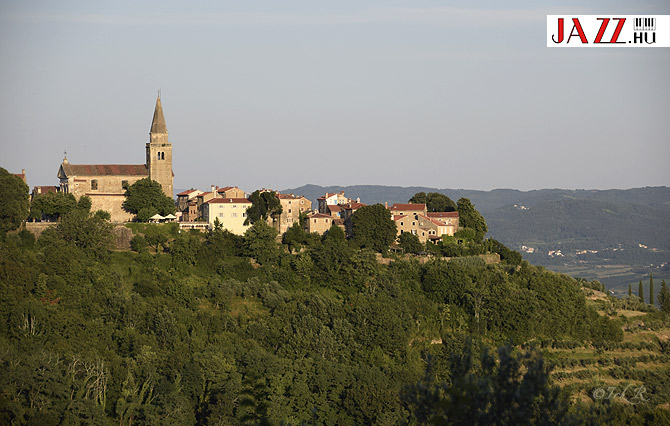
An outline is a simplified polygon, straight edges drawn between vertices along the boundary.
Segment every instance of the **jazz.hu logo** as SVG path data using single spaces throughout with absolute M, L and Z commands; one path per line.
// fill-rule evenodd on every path
M 585 15 L 573 16 L 547 15 L 547 47 L 610 47 L 614 46 L 639 47 L 670 47 L 670 15 L 640 16 L 619 16 Z

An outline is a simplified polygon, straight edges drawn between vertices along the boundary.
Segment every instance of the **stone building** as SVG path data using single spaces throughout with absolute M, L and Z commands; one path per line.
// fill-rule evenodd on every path
M 210 229 L 214 229 L 216 220 L 221 224 L 223 229 L 238 235 L 243 235 L 250 226 L 245 224 L 246 216 L 246 211 L 252 204 L 248 199 L 244 198 L 212 198 L 202 204 L 202 210 L 203 218 L 209 225 Z
M 134 165 L 123 165 L 113 164 L 84 165 L 70 164 L 66 157 L 59 168 L 60 190 L 66 193 L 72 193 L 78 200 L 82 195 L 90 196 L 92 203 L 92 210 L 107 210 L 111 215 L 111 220 L 115 222 L 122 222 L 132 220 L 132 214 L 125 212 L 122 208 L 126 188 L 141 179 L 148 177 L 161 184 L 163 191 L 168 197 L 173 198 L 172 146 L 168 139 L 168 133 L 159 96 L 156 102 L 150 133 L 150 138 L 145 147 L 146 153 L 146 164 Z
M 278 192 L 277 197 L 279 198 L 282 208 L 282 212 L 279 218 L 278 224 L 278 228 L 280 235 L 285 233 L 294 223 L 299 222 L 301 213 L 307 213 L 311 211 L 312 202 L 303 196 L 296 196 L 292 194 L 279 194 Z
M 307 218 L 305 222 L 305 231 L 309 233 L 313 233 L 315 232 L 322 235 L 331 228 L 333 222 L 333 218 L 327 214 L 317 213 L 311 213 Z

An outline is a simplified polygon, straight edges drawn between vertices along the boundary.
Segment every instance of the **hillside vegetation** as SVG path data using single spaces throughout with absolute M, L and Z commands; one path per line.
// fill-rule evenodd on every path
M 661 407 L 670 400 L 662 385 L 650 385 L 652 399 L 636 406 L 600 400 L 568 402 L 570 387 L 555 387 L 539 352 L 530 348 L 533 341 L 551 345 L 573 342 L 581 348 L 617 347 L 623 343 L 622 318 L 599 314 L 583 295 L 582 282 L 525 263 L 488 265 L 476 257 L 437 259 L 422 264 L 413 259 L 378 263 L 374 254 L 333 232 L 324 237 L 308 236 L 292 250 L 263 236 L 262 228 L 241 237 L 217 230 L 208 234 L 180 233 L 171 226 L 135 226 L 134 252 L 100 250 L 105 241 L 86 231 L 94 225 L 81 216 L 79 228 L 58 226 L 44 232 L 37 242 L 26 232 L 7 236 L 0 246 L 0 414 L 3 424 L 95 423 L 234 424 L 241 423 L 396 424 L 425 422 L 432 418 L 467 419 L 476 414 L 477 424 L 486 424 L 492 417 L 511 424 L 525 421 L 602 422 L 617 419 L 666 421 L 669 413 Z M 654 379 L 668 384 L 667 353 L 634 362 L 662 362 Z M 661 341 L 652 340 L 649 348 L 659 354 Z M 659 326 L 667 326 L 667 317 L 657 314 Z M 584 386 L 584 394 L 593 394 L 590 384 Z

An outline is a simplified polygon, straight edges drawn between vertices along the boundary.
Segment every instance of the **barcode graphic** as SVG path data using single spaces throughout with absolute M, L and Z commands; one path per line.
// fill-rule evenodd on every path
M 656 18 L 635 18 L 634 30 L 637 31 L 647 31 L 656 30 Z

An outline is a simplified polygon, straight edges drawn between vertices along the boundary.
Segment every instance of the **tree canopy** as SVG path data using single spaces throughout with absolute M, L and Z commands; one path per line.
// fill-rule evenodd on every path
M 475 233 L 475 237 L 478 241 L 482 240 L 488 231 L 488 228 L 486 222 L 483 217 L 475 208 L 469 199 L 465 198 L 460 198 L 457 203 L 459 215 L 459 226 L 474 229 Z
M 445 212 L 456 211 L 457 205 L 447 196 L 443 194 L 435 192 L 431 192 L 427 194 L 424 192 L 418 192 L 408 201 L 409 203 L 426 204 L 428 212 Z
M 175 212 L 176 208 L 173 200 L 164 193 L 161 184 L 147 177 L 136 182 L 129 186 L 125 192 L 125 199 L 122 206 L 125 211 L 136 215 L 138 220 L 145 223 L 149 218 L 157 213 L 164 216 Z
M 369 206 L 363 206 L 354 213 L 351 219 L 352 233 L 352 237 L 354 241 L 359 247 L 366 248 L 370 248 L 378 252 L 386 252 L 396 238 L 397 230 L 396 224 L 391 217 L 391 212 L 381 204 L 377 204 Z
M 274 191 L 266 191 L 256 190 L 250 195 L 249 199 L 253 204 L 247 210 L 247 217 L 245 220 L 245 224 L 253 224 L 260 220 L 264 221 L 271 217 L 275 218 L 282 213 L 282 207 L 279 199 Z
M 24 220 L 28 217 L 29 201 L 29 188 L 20 178 L 10 173 L 5 168 L 0 168 L 0 234 L 4 234 L 8 231 L 18 228 Z

